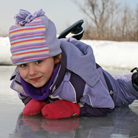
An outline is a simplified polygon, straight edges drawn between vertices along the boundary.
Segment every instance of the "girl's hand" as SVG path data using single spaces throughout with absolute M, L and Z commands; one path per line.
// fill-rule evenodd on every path
M 40 113 L 42 108 L 44 108 L 42 107 L 46 105 L 46 102 L 42 101 L 34 100 L 36 99 L 31 99 L 26 105 L 23 110 L 23 114 L 26 115 L 30 116 L 28 115 L 34 115 Z
M 80 108 L 79 104 L 70 102 L 68 101 L 62 100 L 58 100 L 49 104 L 47 104 L 43 107 L 41 111 L 43 116 L 48 119 L 55 119 L 64 118 L 68 118 L 72 117 L 79 116 L 80 112 Z

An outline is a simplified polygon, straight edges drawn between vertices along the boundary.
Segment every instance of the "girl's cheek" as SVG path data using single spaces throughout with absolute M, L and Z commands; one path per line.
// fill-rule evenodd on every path
M 27 71 L 23 70 L 19 70 L 21 76 L 24 80 L 27 76 Z

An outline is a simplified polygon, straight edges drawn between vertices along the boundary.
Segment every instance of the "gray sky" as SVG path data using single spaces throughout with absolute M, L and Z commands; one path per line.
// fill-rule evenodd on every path
M 55 23 L 57 30 L 58 34 L 59 33 L 65 29 L 66 29 L 67 26 L 74 23 L 75 22 L 80 19 L 85 19 L 85 16 L 80 10 L 76 4 L 71 1 L 73 0 L 0 0 L 0 33 L 3 32 L 8 33 L 10 26 L 13 26 L 11 25 L 15 24 L 14 16 L 18 13 L 20 9 L 24 9 L 27 10 L 33 14 L 36 11 L 40 9 L 43 9 L 48 17 L 49 18 Z M 121 3 L 121 5 L 125 5 L 125 3 L 133 8 L 135 8 L 138 4 L 138 0 L 115 0 Z

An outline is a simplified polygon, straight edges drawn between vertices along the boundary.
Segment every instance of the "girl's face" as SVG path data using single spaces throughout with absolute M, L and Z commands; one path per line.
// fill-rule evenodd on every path
M 40 60 L 32 62 L 22 64 L 18 65 L 18 67 L 21 77 L 27 82 L 31 84 L 35 87 L 38 88 L 44 86 L 48 81 L 52 75 L 55 63 L 54 58 L 52 57 L 42 60 Z

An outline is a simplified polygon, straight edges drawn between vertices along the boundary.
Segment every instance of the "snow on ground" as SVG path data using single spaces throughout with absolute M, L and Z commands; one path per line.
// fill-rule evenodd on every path
M 137 63 L 138 57 L 138 42 L 123 42 L 105 41 L 87 40 L 80 40 L 83 42 L 90 45 L 93 49 L 93 50 L 95 57 L 97 63 L 102 66 L 108 68 L 126 69 L 131 69 L 138 66 L 138 61 Z M 12 65 L 10 64 L 12 64 L 10 60 L 11 55 L 10 50 L 10 45 L 9 38 L 7 37 L 3 38 L 2 36 L 0 39 L 0 64 Z
M 131 69 L 138 66 L 138 61 L 137 63 L 138 57 L 138 42 L 123 42 L 105 41 L 98 41 L 84 40 L 82 41 L 90 45 L 93 49 L 93 50 L 95 57 L 97 63 L 104 67 L 109 68 L 127 69 Z
M 9 38 L 7 37 L 0 37 L 0 64 L 12 64 L 10 60 L 11 55 L 10 50 L 10 45 Z

